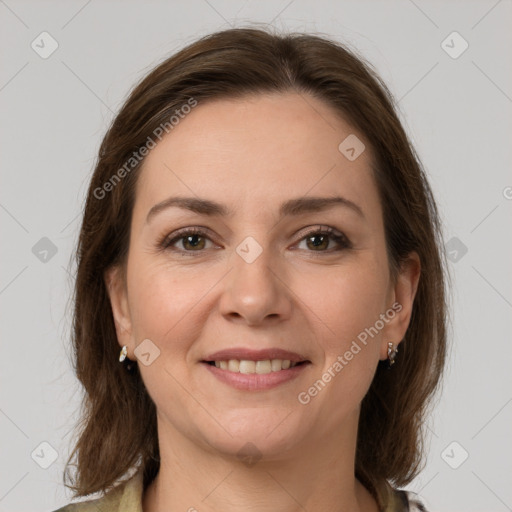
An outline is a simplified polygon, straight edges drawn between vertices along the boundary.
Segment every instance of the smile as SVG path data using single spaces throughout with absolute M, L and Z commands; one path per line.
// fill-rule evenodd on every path
M 215 367 L 232 372 L 246 374 L 267 374 L 273 372 L 277 372 L 291 368 L 292 368 L 307 361 L 297 362 L 293 362 L 289 360 L 284 360 L 278 359 L 254 361 L 252 360 L 245 360 L 229 359 L 231 360 L 213 361 L 208 362 L 208 364 L 215 365 Z
M 226 361 L 202 361 L 202 365 L 218 380 L 238 390 L 253 391 L 258 391 L 267 390 L 291 381 L 298 377 L 311 364 L 310 361 L 292 362 L 289 360 L 280 360 L 276 359 L 259 361 L 245 360 L 232 360 Z

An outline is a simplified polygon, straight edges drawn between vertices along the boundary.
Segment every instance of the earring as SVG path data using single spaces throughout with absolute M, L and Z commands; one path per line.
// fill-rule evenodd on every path
M 395 349 L 393 344 L 392 342 L 388 342 L 388 347 L 387 351 L 388 359 L 388 369 L 392 368 L 391 367 L 395 362 L 396 355 L 398 352 L 398 345 Z
M 122 347 L 119 357 L 119 362 L 123 362 L 126 360 L 125 364 L 124 362 L 124 367 L 125 367 L 128 373 L 133 374 L 135 370 L 136 365 L 136 361 L 133 361 L 127 357 L 127 347 L 126 345 Z
M 119 362 L 123 362 L 126 359 L 127 355 L 127 347 L 126 345 L 122 347 L 119 358 Z

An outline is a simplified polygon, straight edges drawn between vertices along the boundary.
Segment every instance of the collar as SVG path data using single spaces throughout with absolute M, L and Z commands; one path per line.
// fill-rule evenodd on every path
M 139 469 L 134 475 L 125 482 L 124 486 L 120 489 L 121 493 L 117 500 L 118 506 L 116 510 L 111 512 L 143 512 L 142 507 L 143 485 L 143 473 Z M 408 509 L 404 507 L 404 503 L 399 494 L 389 483 L 386 479 L 381 483 L 375 489 L 378 506 L 381 512 L 404 512 Z

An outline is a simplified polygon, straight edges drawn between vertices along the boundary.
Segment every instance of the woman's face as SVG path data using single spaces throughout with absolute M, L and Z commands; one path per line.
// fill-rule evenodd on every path
M 107 277 L 120 345 L 128 345 L 128 357 L 137 360 L 145 385 L 158 410 L 159 433 L 175 432 L 208 449 L 235 455 L 249 441 L 262 454 L 275 458 L 304 443 L 315 445 L 341 433 L 344 424 L 356 428 L 360 404 L 372 381 L 378 361 L 387 357 L 387 342 L 399 343 L 407 329 L 418 276 L 417 264 L 401 274 L 395 284 L 390 279 L 381 206 L 371 169 L 371 150 L 364 136 L 338 117 L 326 104 L 312 97 L 289 93 L 257 96 L 199 104 L 147 155 L 137 185 L 125 279 L 115 268 Z M 303 364 L 274 372 L 286 355 L 253 352 L 275 349 L 292 352 Z M 235 372 L 237 361 L 217 369 L 212 360 L 243 360 L 238 370 L 264 372 L 248 374 Z M 186 204 L 197 208 L 181 207 L 170 198 L 191 198 Z M 330 203 L 316 199 L 344 198 Z M 185 233 L 190 229 L 199 229 L 201 234 Z M 228 352 L 214 357 L 216 351 Z

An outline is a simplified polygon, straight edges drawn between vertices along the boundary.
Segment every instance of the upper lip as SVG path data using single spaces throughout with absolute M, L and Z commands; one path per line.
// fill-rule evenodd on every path
M 207 356 L 203 361 L 226 361 L 231 359 L 240 360 L 244 360 L 259 361 L 276 359 L 289 360 L 292 362 L 298 362 L 307 361 L 307 358 L 297 353 L 277 348 L 257 350 L 248 349 L 239 347 L 221 350 L 213 353 Z

